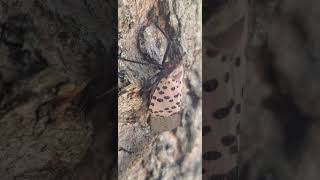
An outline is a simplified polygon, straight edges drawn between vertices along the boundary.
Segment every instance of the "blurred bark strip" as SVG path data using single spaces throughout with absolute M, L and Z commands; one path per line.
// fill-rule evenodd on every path
M 117 6 L 116 2 L 100 0 L 57 0 L 53 1 L 45 0 L 0 0 L 0 180 L 29 179 L 36 180 L 71 179 L 82 180 L 111 179 L 110 170 L 115 169 L 116 160 L 115 151 L 116 144 L 115 133 L 117 124 L 114 117 L 116 113 L 116 91 L 112 92 L 112 96 L 108 95 L 99 100 L 94 97 L 116 85 L 116 60 L 112 59 L 116 54 L 116 38 Z
M 119 3 L 119 49 L 122 57 L 132 60 L 148 63 L 148 56 L 152 56 L 155 61 L 161 61 L 163 55 L 163 51 L 168 43 L 166 38 L 160 33 L 158 29 L 153 28 L 153 23 L 157 24 L 169 38 L 172 42 L 172 46 L 170 50 L 168 60 L 173 59 L 181 46 L 185 54 L 183 57 L 183 63 L 185 68 L 185 72 L 183 92 L 183 104 L 184 110 L 182 122 L 183 126 L 172 132 L 164 132 L 157 136 L 149 131 L 143 122 L 144 118 L 143 115 L 147 110 L 148 92 L 138 93 L 140 89 L 146 87 L 150 82 L 150 78 L 156 74 L 157 70 L 151 66 L 145 66 L 134 63 L 119 61 L 119 85 L 121 89 L 119 96 L 119 126 L 118 161 L 119 179 L 201 179 L 201 87 L 201 37 L 201 1 L 185 0 L 181 1 L 169 0 L 146 1 L 140 0 L 121 0 Z M 152 42 L 156 42 L 157 45 L 152 46 Z M 143 41 L 145 46 L 140 46 Z
M 256 0 L 251 3 L 252 21 L 251 26 L 252 32 L 249 39 L 247 51 L 248 59 L 246 109 L 241 124 L 241 161 L 246 164 L 243 167 L 242 179 L 248 180 L 265 179 L 274 179 L 289 180 L 302 179 L 309 180 L 319 178 L 320 160 L 318 155 L 320 144 L 319 145 L 320 89 L 319 77 L 320 71 L 319 57 L 320 43 L 319 25 L 318 21 L 319 17 L 320 2 L 315 0 L 300 1 L 296 0 Z

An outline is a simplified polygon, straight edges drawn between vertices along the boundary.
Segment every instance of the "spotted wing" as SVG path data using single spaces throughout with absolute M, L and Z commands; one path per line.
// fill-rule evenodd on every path
M 180 126 L 181 122 L 181 114 L 179 113 L 181 110 L 182 84 L 183 74 L 183 70 L 182 66 L 179 66 L 167 76 L 161 79 L 154 91 L 151 97 L 149 109 L 151 112 L 151 117 L 150 124 L 151 128 L 154 132 L 158 132 L 158 133 L 174 129 L 179 126 Z
M 168 117 L 179 112 L 181 110 L 182 84 L 183 74 L 183 70 L 182 66 L 179 66 L 167 76 L 161 79 L 154 91 L 151 97 L 150 106 L 149 104 L 149 109 L 151 112 L 151 117 L 158 117 L 156 116 L 164 117 Z

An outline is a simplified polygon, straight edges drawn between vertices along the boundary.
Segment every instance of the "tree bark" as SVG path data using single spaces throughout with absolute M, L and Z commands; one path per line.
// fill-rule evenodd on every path
M 119 132 L 118 157 L 119 179 L 201 179 L 201 87 L 201 52 L 201 1 L 196 1 L 186 0 L 182 1 L 166 0 L 161 1 L 123 0 L 119 2 L 119 49 L 122 57 L 150 65 L 142 65 L 137 63 L 127 62 L 119 58 L 119 85 L 121 89 L 119 96 Z M 183 82 L 183 111 L 182 126 L 173 131 L 169 131 L 158 134 L 151 132 L 147 124 L 145 115 L 148 109 L 148 104 L 150 92 L 147 88 L 154 87 L 154 82 L 156 75 L 159 71 L 152 64 L 156 63 L 161 64 L 169 40 L 172 44 L 169 51 L 168 61 L 174 60 L 180 56 L 184 65 L 185 76 Z M 159 30 L 159 28 L 163 31 L 165 35 Z

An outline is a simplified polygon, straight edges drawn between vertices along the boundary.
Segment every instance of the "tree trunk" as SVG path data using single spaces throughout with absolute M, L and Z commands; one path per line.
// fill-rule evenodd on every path
M 127 0 L 123 0 L 119 2 L 119 49 L 122 57 L 142 63 L 146 63 L 149 65 L 143 65 L 136 63 L 129 62 L 119 59 L 119 85 L 121 89 L 119 97 L 119 133 L 118 156 L 119 179 L 201 179 L 201 87 L 201 52 L 201 1 L 183 0 L 184 1 L 166 0 L 159 1 Z M 148 109 L 148 105 L 150 94 L 149 88 L 154 88 L 158 71 L 153 64 L 161 64 L 169 41 L 171 44 L 168 55 L 167 61 L 173 61 L 182 57 L 185 74 L 183 82 L 182 99 L 183 110 L 182 117 L 182 126 L 172 131 L 168 131 L 157 134 L 153 133 L 149 128 L 145 116 Z

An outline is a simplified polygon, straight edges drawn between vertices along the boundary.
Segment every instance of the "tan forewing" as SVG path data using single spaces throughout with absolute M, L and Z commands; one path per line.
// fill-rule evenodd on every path
M 183 74 L 183 70 L 182 66 L 179 66 L 167 76 L 161 79 L 157 86 L 153 92 L 150 102 L 149 109 L 151 112 L 151 116 L 154 117 L 160 116 L 161 117 L 168 117 L 174 114 L 179 112 L 181 110 L 182 84 Z

